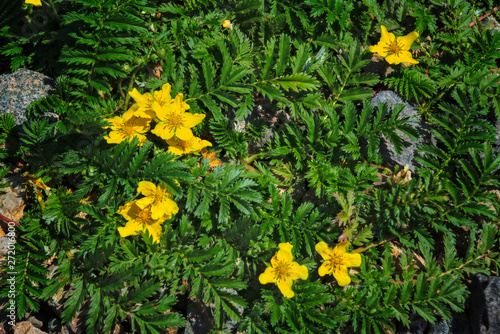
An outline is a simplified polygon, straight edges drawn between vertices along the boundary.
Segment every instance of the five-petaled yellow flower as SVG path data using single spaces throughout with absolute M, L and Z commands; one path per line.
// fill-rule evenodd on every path
M 153 183 L 148 181 L 139 182 L 137 191 L 146 197 L 139 199 L 135 201 L 139 208 L 144 209 L 149 206 L 151 206 L 151 219 L 159 219 L 165 215 L 169 215 L 170 216 L 177 213 L 179 209 L 176 203 L 172 199 L 172 194 L 162 183 L 157 186 Z
M 135 117 L 133 108 L 131 108 L 120 117 L 116 116 L 105 120 L 112 124 L 104 127 L 113 129 L 108 135 L 104 137 L 109 144 L 118 144 L 125 140 L 131 141 L 134 137 L 138 137 L 140 147 L 148 140 L 144 134 L 149 131 L 151 119 Z
M 390 64 L 396 64 L 405 63 L 418 64 L 419 62 L 413 58 L 409 51 L 412 44 L 419 36 L 418 32 L 414 31 L 405 36 L 398 37 L 397 40 L 393 33 L 389 33 L 386 27 L 382 25 L 381 28 L 381 38 L 378 44 L 369 47 L 370 52 L 377 53 L 382 57 Z
M 295 295 L 292 289 L 293 281 L 299 279 L 299 278 L 305 280 L 308 276 L 308 271 L 306 265 L 300 265 L 296 262 L 293 261 L 293 256 L 291 252 L 293 246 L 289 243 L 279 243 L 279 249 L 271 260 L 271 267 L 269 267 L 258 277 L 261 284 L 275 283 L 282 293 L 284 297 L 291 298 Z
M 357 253 L 353 254 L 347 253 L 346 249 L 350 242 L 344 242 L 340 243 L 334 248 L 329 248 L 325 242 L 319 242 L 315 247 L 316 251 L 323 257 L 324 261 L 318 270 L 319 275 L 323 276 L 327 274 L 333 274 L 339 285 L 342 286 L 348 285 L 352 280 L 349 276 L 347 267 L 357 267 L 361 265 L 361 255 Z
M 199 152 L 204 148 L 208 146 L 213 146 L 209 141 L 203 140 L 197 137 L 193 137 L 193 138 L 187 141 L 182 140 L 173 138 L 167 140 L 167 144 L 170 145 L 168 151 L 177 155 L 180 155 Z
M 162 234 L 162 228 L 161 224 L 166 220 L 171 218 L 171 215 L 165 214 L 156 219 L 152 219 L 152 209 L 151 205 L 141 208 L 137 204 L 135 200 L 120 207 L 118 213 L 122 215 L 127 221 L 126 226 L 117 228 L 121 237 L 125 237 L 136 234 L 140 231 L 148 231 L 151 235 L 155 243 L 159 242 L 159 240 Z
M 42 6 L 41 0 L 25 0 L 26 5 L 27 4 L 31 4 L 35 6 Z
M 193 138 L 194 136 L 191 128 L 202 122 L 206 115 L 204 114 L 193 114 L 185 111 L 190 108 L 188 104 L 183 101 L 183 94 L 179 93 L 173 102 L 168 105 L 162 106 L 157 102 L 153 102 L 152 107 L 156 114 L 158 123 L 155 128 L 151 132 L 165 140 L 175 137 L 181 140 L 187 141 Z

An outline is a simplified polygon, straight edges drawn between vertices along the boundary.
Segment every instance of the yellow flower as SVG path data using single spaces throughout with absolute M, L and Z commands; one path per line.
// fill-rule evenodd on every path
M 137 205 L 137 201 L 132 201 L 120 207 L 118 211 L 127 221 L 126 226 L 117 228 L 121 237 L 125 237 L 136 234 L 140 231 L 148 231 L 151 235 L 155 243 L 159 242 L 159 240 L 162 234 L 162 229 L 161 224 L 166 220 L 171 218 L 171 215 L 166 214 L 157 219 L 153 219 L 152 214 L 151 205 L 141 208 Z
M 271 260 L 271 267 L 269 267 L 258 277 L 261 284 L 275 283 L 282 293 L 287 298 L 291 298 L 295 295 L 291 288 L 294 280 L 301 279 L 305 280 L 308 276 L 308 271 L 306 266 L 300 265 L 296 262 L 293 261 L 293 256 L 291 252 L 293 246 L 289 243 L 279 243 L 279 249 Z
M 27 4 L 31 4 L 35 6 L 42 6 L 41 0 L 25 0 L 26 5 Z
M 131 141 L 135 137 L 137 137 L 139 141 L 139 146 L 142 146 L 147 140 L 146 136 L 143 134 L 149 132 L 151 119 L 139 118 L 134 116 L 134 110 L 131 108 L 120 117 L 118 116 L 108 119 L 104 120 L 112 124 L 104 127 L 105 128 L 111 128 L 112 130 L 109 135 L 104 137 L 108 143 L 112 144 L 116 144 L 120 143 L 125 140 Z
M 155 101 L 162 107 L 170 108 L 168 107 L 175 102 L 171 97 L 171 85 L 167 83 L 162 86 L 161 90 L 155 91 L 153 95 L 147 92 L 141 95 L 136 88 L 129 92 L 129 95 L 134 99 L 136 103 L 134 106 L 136 106 L 135 115 L 138 117 L 148 118 L 147 117 L 154 119 L 156 116 L 152 106 Z M 189 106 L 186 107 L 189 109 Z
M 165 140 L 175 137 L 181 140 L 187 141 L 193 138 L 194 136 L 191 128 L 199 124 L 205 118 L 205 114 L 193 114 L 185 111 L 189 109 L 189 105 L 183 101 L 183 94 L 179 93 L 173 102 L 167 106 L 162 106 L 155 101 L 152 106 L 152 107 L 155 112 L 159 122 L 151 132 Z
M 381 26 L 381 39 L 377 45 L 369 47 L 370 52 L 377 53 L 382 57 L 390 64 L 396 64 L 405 63 L 418 64 L 419 62 L 413 59 L 411 54 L 409 51 L 412 44 L 419 36 L 418 32 L 414 31 L 405 36 L 401 36 L 396 39 L 394 34 L 388 32 L 386 26 Z
M 222 24 L 223 27 L 226 28 L 231 28 L 229 29 L 233 30 L 233 26 L 230 20 L 225 20 Z
M 213 146 L 209 141 L 203 140 L 197 137 L 193 137 L 191 140 L 185 141 L 178 139 L 172 138 L 166 141 L 170 145 L 168 151 L 177 155 L 180 155 L 199 152 L 204 148 L 208 146 Z
M 140 199 L 135 201 L 138 207 L 143 209 L 151 205 L 151 213 L 153 219 L 160 219 L 164 215 L 168 215 L 170 216 L 177 213 L 179 209 L 176 203 L 171 199 L 172 195 L 170 191 L 162 184 L 160 184 L 157 186 L 151 182 L 147 181 L 141 181 L 139 183 L 137 191 L 146 197 Z
M 327 274 L 333 274 L 339 285 L 343 286 L 347 285 L 351 282 L 351 278 L 349 277 L 347 267 L 357 267 L 361 265 L 361 255 L 357 253 L 353 254 L 345 252 L 350 242 L 344 242 L 340 243 L 334 248 L 329 248 L 325 242 L 319 242 L 315 247 L 316 251 L 323 257 L 324 261 L 318 270 L 319 275 L 323 276 Z

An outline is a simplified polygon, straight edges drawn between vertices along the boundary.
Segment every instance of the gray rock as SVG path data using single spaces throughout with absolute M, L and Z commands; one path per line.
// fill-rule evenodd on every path
M 239 324 L 239 323 L 233 320 L 229 319 L 224 323 L 223 328 L 223 332 L 226 332 L 231 333 L 235 330 L 236 330 Z M 221 292 L 227 292 L 231 294 L 236 295 L 238 294 L 236 290 L 232 289 L 221 288 Z M 242 314 L 244 310 L 245 309 L 241 306 L 233 303 L 233 304 L 240 314 Z
M 500 119 L 497 119 L 495 126 L 496 130 L 496 140 L 493 144 L 492 142 L 492 148 L 495 155 L 498 155 L 500 152 Z
M 11 238 L 10 240 L 8 236 L 4 236 L 0 238 L 0 257 L 5 256 L 8 254 L 8 251 L 15 251 L 15 243 L 14 241 L 13 243 Z
M 400 115 L 402 117 L 411 117 L 412 122 L 408 124 L 412 125 L 419 132 L 420 136 L 418 140 L 414 141 L 407 135 L 399 131 L 396 131 L 403 141 L 403 151 L 398 156 L 393 145 L 387 137 L 383 136 L 382 137 L 380 148 L 380 153 L 387 163 L 392 167 L 396 165 L 403 166 L 408 165 L 411 171 L 415 172 L 415 167 L 419 166 L 414 160 L 419 146 L 426 145 L 435 145 L 436 141 L 431 135 L 429 127 L 421 118 L 416 108 L 405 102 L 395 93 L 392 91 L 380 91 L 371 100 L 372 105 L 377 108 L 379 103 L 387 103 L 390 111 L 392 111 L 397 104 L 403 104 L 405 106 Z
M 12 74 L 0 75 L 0 115 L 8 113 L 12 114 L 16 120 L 16 124 L 20 124 L 27 120 L 25 113 L 28 105 L 32 102 L 47 96 L 51 94 L 55 93 L 55 83 L 51 78 L 42 74 L 26 69 L 19 69 Z
M 56 318 L 51 318 L 48 322 L 48 328 L 49 332 L 60 332 L 62 328 L 61 325 L 60 321 Z
M 423 319 L 422 317 L 415 313 L 411 313 L 409 317 L 409 319 L 410 323 L 409 328 L 404 327 L 400 322 L 399 324 L 397 332 L 399 334 L 423 334 L 425 333 L 428 326 L 428 322 Z
M 473 276 L 471 288 L 470 302 L 469 317 L 471 321 L 472 331 L 475 334 L 496 334 L 500 333 L 500 277 L 496 276 L 488 277 L 479 273 Z
M 187 312 L 186 319 L 187 317 L 185 332 L 187 334 L 208 334 L 213 327 L 213 322 L 210 315 L 210 311 L 203 303 L 196 301 L 190 299 L 188 303 Z
M 495 19 L 492 14 L 489 16 L 485 17 L 481 22 L 483 26 L 491 30 L 493 31 L 491 32 L 500 32 L 500 25 Z
M 430 325 L 431 330 L 427 333 L 430 334 L 451 334 L 450 331 L 449 323 L 446 321 L 442 320 L 436 323 L 437 324 Z
M 246 132 L 249 126 L 253 126 L 255 129 L 266 128 L 263 135 L 259 140 L 248 142 L 248 154 L 250 155 L 255 154 L 260 152 L 262 147 L 273 137 L 275 133 L 282 130 L 290 120 L 290 115 L 282 109 L 276 109 L 267 99 L 261 99 L 257 100 L 253 110 L 249 109 L 247 117 L 243 119 L 236 119 L 236 109 L 232 110 L 225 115 L 228 119 L 235 131 L 240 132 Z

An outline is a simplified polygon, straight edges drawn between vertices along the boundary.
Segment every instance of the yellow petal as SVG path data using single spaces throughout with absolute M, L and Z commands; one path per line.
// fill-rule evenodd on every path
M 139 210 L 133 210 L 133 207 L 135 203 L 135 201 L 131 201 L 133 202 L 129 202 L 122 206 L 120 206 L 118 211 L 117 212 L 117 213 L 122 215 L 126 220 L 131 220 L 137 215 L 138 211 Z
M 347 247 L 348 247 L 350 243 L 347 240 L 346 242 L 342 242 L 337 244 L 333 250 L 333 253 L 335 254 L 344 255 L 346 252 L 347 254 Z
M 171 96 L 171 85 L 167 83 L 162 86 L 161 90 L 154 92 L 154 100 L 158 102 L 161 106 L 165 106 L 169 105 L 172 101 Z
M 155 184 L 151 182 L 147 181 L 140 181 L 138 185 L 137 192 L 141 193 L 143 195 L 148 196 L 153 194 L 156 192 L 157 188 Z
M 156 101 L 154 101 L 152 105 L 152 109 L 153 109 L 157 117 L 161 120 L 166 120 L 164 119 L 168 116 L 168 112 L 166 108 L 167 107 L 162 106 Z
M 27 4 L 31 4 L 35 6 L 42 6 L 41 0 L 26 0 L 25 3 Z
M 397 44 L 401 46 L 401 50 L 408 51 L 411 47 L 412 44 L 419 36 L 418 32 L 414 31 L 405 36 L 398 37 L 397 40 Z
M 138 105 L 142 107 L 151 105 L 151 100 L 147 98 L 151 95 L 151 94 L 147 93 L 143 95 L 144 94 L 140 94 L 138 90 L 135 87 L 133 90 L 128 92 L 128 93 L 135 101 Z
M 151 209 L 153 219 L 160 219 L 163 215 L 167 214 L 168 215 L 176 214 L 179 210 L 177 204 L 172 200 L 168 198 L 165 198 L 160 201 L 152 206 L 152 211 Z
M 158 223 L 150 224 L 146 224 L 146 229 L 152 237 L 153 238 L 153 242 L 158 243 L 162 234 L 162 228 L 161 224 L 157 222 Z
M 390 54 L 384 59 L 390 64 L 396 64 L 394 65 L 400 64 L 400 57 L 399 57 L 395 54 Z
M 382 57 L 386 57 L 387 56 L 389 51 L 389 47 L 392 45 L 395 40 L 395 35 L 391 33 L 388 32 L 386 27 L 382 25 L 381 28 L 381 36 L 380 40 L 378 44 L 374 46 L 370 46 L 369 49 L 370 52 L 377 53 Z
M 276 283 L 279 289 L 282 293 L 284 297 L 289 298 L 290 298 L 294 297 L 294 293 L 291 287 L 292 287 L 293 281 L 292 279 L 281 279 Z
M 299 279 L 306 280 L 308 277 L 308 270 L 306 266 L 304 265 L 300 265 L 296 262 L 292 262 L 290 268 L 290 274 L 289 278 L 293 280 Z
M 191 128 L 201 123 L 206 116 L 205 114 L 200 114 L 184 113 L 183 116 L 183 121 L 182 123 L 185 127 L 190 128 Z
M 330 266 L 328 266 L 328 263 L 330 263 L 326 261 L 319 267 L 318 272 L 318 273 L 320 276 L 324 276 L 332 272 L 329 270 Z
M 136 234 L 143 229 L 142 224 L 139 223 L 135 220 L 129 220 L 124 227 L 120 227 L 119 226 L 118 231 L 121 237 L 125 237 Z
M 293 256 L 291 252 L 291 251 L 293 247 L 294 246 L 287 242 L 288 243 L 281 243 L 278 245 L 279 249 L 276 253 L 275 257 L 276 256 L 278 260 L 285 262 L 292 262 L 293 260 Z
M 136 218 L 140 213 L 142 209 L 137 205 L 137 201 L 132 201 L 127 203 L 123 206 L 121 206 L 118 212 L 120 214 L 127 220 L 131 220 Z
M 123 122 L 130 120 L 131 118 L 135 116 L 135 110 L 137 110 L 139 108 L 137 104 L 134 104 L 135 107 L 133 108 L 129 108 L 124 114 L 123 112 L 122 118 L 121 116 Z
M 145 133 L 149 131 L 151 119 L 143 118 L 139 118 L 135 117 L 129 121 L 133 123 L 134 130 L 137 132 L 141 133 Z
M 347 253 L 343 255 L 343 259 L 342 264 L 343 265 L 347 267 L 359 267 L 361 264 L 361 255 L 358 253 L 350 254 L 352 253 Z
M 169 146 L 168 151 L 176 155 L 181 156 L 184 154 L 188 153 L 186 152 L 181 148 L 177 146 Z
M 137 117 L 144 118 L 152 120 L 157 118 L 156 114 L 153 109 L 147 108 L 148 109 L 144 108 L 141 107 L 137 109 L 134 114 Z
M 404 63 L 417 64 L 420 62 L 414 59 L 413 60 L 411 53 L 408 51 L 403 51 L 398 54 L 400 62 Z
M 122 132 L 116 131 L 111 131 L 108 136 L 105 136 L 104 138 L 107 142 L 109 144 L 117 144 L 122 142 L 123 141 L 128 139 Z
M 379 42 L 378 44 L 374 46 L 370 46 L 369 49 L 370 52 L 379 54 L 382 57 L 386 57 L 388 53 L 385 43 Z
M 150 196 L 148 196 L 134 201 L 139 208 L 142 209 L 146 208 L 147 206 L 152 204 L 154 201 L 154 197 Z
M 112 118 L 105 119 L 103 120 L 111 124 L 108 125 L 103 127 L 104 128 L 111 128 L 115 129 L 119 127 L 122 122 L 122 118 L 118 116 L 116 116 Z
M 175 132 L 174 131 L 173 129 L 166 124 L 162 123 L 160 123 L 156 125 L 155 129 L 150 132 L 156 135 L 165 140 L 167 140 L 173 137 Z
M 195 137 L 194 140 L 190 141 L 192 142 L 191 147 L 192 152 L 197 152 L 204 148 L 208 146 L 212 146 L 213 145 L 209 142 L 205 140 L 201 140 L 200 138 Z
M 320 254 L 324 260 L 326 260 L 330 258 L 332 254 L 332 249 L 328 247 L 328 245 L 324 242 L 322 241 L 317 244 L 316 244 L 315 248 L 316 252 Z
M 190 106 L 184 101 L 183 100 L 183 94 L 179 92 L 174 100 L 173 105 L 174 110 L 178 112 L 183 112 L 190 109 Z
M 275 270 L 275 269 L 271 267 L 267 267 L 265 271 L 261 274 L 259 276 L 259 282 L 264 285 L 270 283 L 274 283 L 276 282 L 275 277 L 276 276 L 274 272 Z
M 388 46 L 394 43 L 396 39 L 394 34 L 393 33 L 389 33 L 386 27 L 382 25 L 381 28 L 381 38 L 379 44 L 382 43 L 383 43 Z
M 182 140 L 187 141 L 194 137 L 193 133 L 191 129 L 183 126 L 180 126 L 176 128 L 175 135 L 178 138 Z
M 337 270 L 334 270 L 333 275 L 337 281 L 340 286 L 344 286 L 349 284 L 351 281 L 351 279 L 348 274 L 347 269 L 345 266 L 339 266 L 338 265 Z
M 138 145 L 138 146 L 142 146 L 147 140 L 147 137 L 143 135 L 139 134 L 136 134 L 132 137 L 137 137 L 139 142 Z

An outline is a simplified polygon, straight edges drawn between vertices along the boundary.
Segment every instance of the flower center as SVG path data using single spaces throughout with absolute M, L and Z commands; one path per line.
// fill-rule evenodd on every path
M 275 277 L 276 280 L 278 281 L 290 275 L 290 263 L 288 263 L 280 261 L 274 269 Z
M 153 195 L 154 199 L 154 202 L 152 203 L 158 203 L 165 199 L 165 197 L 171 197 L 171 192 L 162 186 L 158 186 L 156 190 Z
M 403 46 L 399 44 L 395 41 L 394 40 L 391 44 L 384 48 L 390 52 L 390 53 L 398 55 L 401 51 L 402 47 Z
M 155 99 L 162 107 L 165 106 L 170 99 L 169 97 L 165 96 L 164 96 L 161 94 L 157 96 L 155 96 Z
M 329 265 L 331 271 L 336 271 L 342 265 L 343 261 L 343 257 L 342 255 L 334 254 L 336 255 L 332 255 L 328 261 L 328 265 Z
M 183 120 L 183 115 L 180 113 L 173 113 L 169 115 L 169 117 L 168 121 L 170 126 L 173 127 L 177 127 L 182 124 Z
M 135 132 L 133 122 L 127 121 L 122 126 L 121 130 L 126 136 L 130 138 L 134 136 L 135 134 Z
M 137 219 L 140 223 L 147 224 L 151 223 L 151 213 L 150 206 L 147 207 L 140 211 L 137 217 Z

